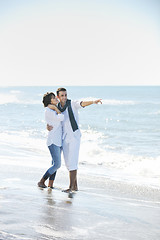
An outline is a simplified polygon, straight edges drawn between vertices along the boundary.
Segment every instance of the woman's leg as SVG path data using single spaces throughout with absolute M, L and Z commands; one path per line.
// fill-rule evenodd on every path
M 48 147 L 52 157 L 52 162 L 53 166 L 49 168 L 43 176 L 39 183 L 38 184 L 39 187 L 46 187 L 45 182 L 48 178 L 49 178 L 56 172 L 59 167 L 60 169 L 61 164 L 61 160 L 60 147 L 57 146 L 53 144 Z M 53 176 L 53 179 L 51 177 L 51 181 L 52 180 L 54 180 L 55 176 Z
M 43 178 L 43 176 L 39 182 L 38 181 L 38 186 L 42 188 L 46 188 L 47 186 L 45 184 L 46 179 Z
M 53 184 L 55 179 L 56 173 L 56 172 L 50 176 L 49 180 L 48 187 L 53 188 Z

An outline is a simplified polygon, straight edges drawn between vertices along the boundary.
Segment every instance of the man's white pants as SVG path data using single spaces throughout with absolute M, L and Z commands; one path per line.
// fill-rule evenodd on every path
M 63 153 L 65 164 L 67 168 L 70 171 L 79 169 L 78 168 L 79 151 L 80 147 L 80 138 L 75 138 L 71 139 L 68 143 L 68 141 L 63 140 L 62 149 L 63 149 Z

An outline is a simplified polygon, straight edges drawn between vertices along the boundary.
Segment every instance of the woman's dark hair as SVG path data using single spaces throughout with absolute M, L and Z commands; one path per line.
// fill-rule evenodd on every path
M 46 92 L 48 93 L 44 94 L 43 99 L 43 101 L 42 101 L 44 105 L 44 107 L 47 107 L 50 103 L 51 105 L 51 98 L 54 97 L 55 99 L 55 94 L 52 92 Z
M 64 88 L 58 88 L 56 92 L 57 94 L 57 96 L 59 96 L 59 92 L 62 91 L 66 91 L 66 89 Z

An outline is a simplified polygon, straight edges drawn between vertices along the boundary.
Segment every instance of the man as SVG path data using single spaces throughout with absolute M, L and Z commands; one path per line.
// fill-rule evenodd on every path
M 72 101 L 68 99 L 67 98 L 67 90 L 64 88 L 58 88 L 57 91 L 57 96 L 59 100 L 58 108 L 64 115 L 64 120 L 62 123 L 63 134 L 62 139 L 62 146 L 65 163 L 66 166 L 69 171 L 69 175 L 70 181 L 69 188 L 63 192 L 78 191 L 77 180 L 77 175 L 78 163 L 79 153 L 80 143 L 81 133 L 78 124 L 79 124 L 78 109 L 83 108 L 90 105 L 95 104 L 101 103 L 102 105 L 101 99 L 100 99 L 93 101 Z M 51 126 L 46 126 L 49 131 L 53 128 Z

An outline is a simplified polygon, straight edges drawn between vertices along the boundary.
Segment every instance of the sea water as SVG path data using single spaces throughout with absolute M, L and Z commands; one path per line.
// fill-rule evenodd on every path
M 80 109 L 79 113 L 80 121 L 80 126 L 82 134 L 79 163 L 79 168 L 83 167 L 85 172 L 121 181 L 125 181 L 139 184 L 143 184 L 159 189 L 160 174 L 160 87 L 154 86 L 136 87 L 118 86 L 114 87 L 108 86 L 65 86 L 67 89 L 69 99 L 78 100 L 89 100 L 102 99 L 102 104 L 96 104 Z M 0 87 L 0 159 L 1 163 L 13 165 L 19 164 L 25 166 L 29 165 L 34 167 L 47 166 L 49 159 L 49 152 L 46 145 L 47 132 L 44 117 L 44 108 L 42 102 L 43 94 L 48 91 L 56 92 L 57 86 L 37 86 L 33 87 Z

